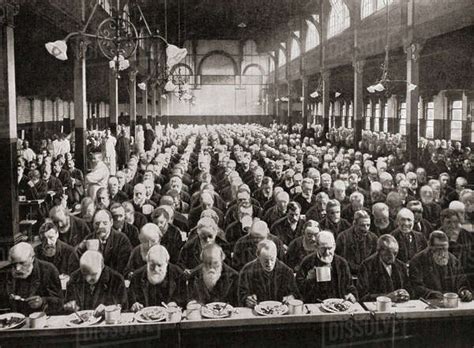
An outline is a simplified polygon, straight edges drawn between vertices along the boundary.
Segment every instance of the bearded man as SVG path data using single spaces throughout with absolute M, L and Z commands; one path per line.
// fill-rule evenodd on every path
M 288 249 L 286 255 L 286 264 L 296 272 L 298 270 L 302 260 L 308 255 L 316 251 L 316 236 L 320 231 L 320 227 L 319 223 L 313 220 L 309 220 L 304 224 L 302 229 L 303 235 L 295 239 L 289 244 Z
M 455 256 L 449 252 L 449 240 L 447 235 L 441 231 L 434 231 L 429 235 L 428 247 L 413 257 L 409 265 L 410 272 L 409 275 L 416 297 L 436 299 L 442 299 L 445 292 L 453 292 L 458 294 L 462 301 L 472 301 L 472 295 L 468 282 L 459 260 Z
M 74 247 L 80 243 L 87 235 L 91 233 L 87 223 L 82 219 L 74 216 L 70 214 L 68 210 L 60 206 L 55 206 L 50 210 L 49 215 L 52 221 L 57 225 L 59 233 L 59 239 L 68 244 Z
M 138 311 L 145 307 L 154 306 L 161 306 L 162 302 L 169 304 L 172 303 L 182 304 L 184 290 L 185 292 L 186 285 L 182 270 L 177 266 L 170 263 L 170 255 L 164 246 L 160 245 L 155 245 L 149 249 L 147 256 L 147 264 L 135 272 L 131 279 L 129 291 L 129 301 L 131 304 L 131 311 Z
M 71 273 L 79 268 L 79 260 L 74 248 L 59 239 L 59 231 L 57 226 L 51 221 L 47 221 L 39 228 L 39 234 L 41 242 L 42 243 L 35 248 L 35 254 L 38 259 L 52 263 L 58 270 L 60 274 L 70 275 Z
M 228 303 L 234 306 L 238 305 L 237 295 L 238 273 L 233 269 L 224 263 L 225 257 L 225 253 L 219 245 L 214 243 L 205 246 L 202 250 L 201 255 L 202 264 L 199 270 L 192 274 L 188 282 L 188 294 L 187 299 L 196 301 L 202 304 L 214 302 L 223 302 Z

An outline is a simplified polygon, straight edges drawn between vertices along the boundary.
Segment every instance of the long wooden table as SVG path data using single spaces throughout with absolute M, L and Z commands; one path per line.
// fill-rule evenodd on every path
M 21 328 L 0 332 L 0 347 L 91 346 L 180 347 L 296 347 L 300 346 L 343 347 L 350 345 L 364 347 L 429 347 L 474 346 L 474 303 L 460 303 L 457 309 L 427 309 L 426 303 L 416 300 L 393 306 L 391 311 L 381 313 L 375 311 L 375 303 L 365 303 L 368 311 L 359 304 L 354 304 L 352 313 L 326 313 L 322 311 L 319 304 L 307 304 L 310 314 L 269 317 L 260 317 L 249 308 L 239 308 L 230 318 L 220 319 L 183 320 L 177 323 L 166 322 L 147 324 L 134 322 L 132 313 L 122 313 L 122 323 L 115 325 L 108 325 L 103 322 L 93 326 L 80 328 L 64 327 L 64 316 L 53 316 L 48 319 L 47 327 L 42 329 L 30 329 L 27 324 Z

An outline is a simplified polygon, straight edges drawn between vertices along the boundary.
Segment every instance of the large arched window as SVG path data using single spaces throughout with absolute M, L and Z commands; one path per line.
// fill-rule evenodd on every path
M 291 42 L 291 51 L 290 56 L 291 60 L 293 60 L 299 57 L 301 53 L 300 46 L 296 39 L 294 37 Z
M 284 48 L 280 48 L 279 50 L 278 59 L 278 66 L 281 67 L 286 64 L 286 52 L 282 49 Z
M 332 37 L 340 33 L 346 29 L 350 26 L 350 17 L 349 10 L 345 3 L 341 0 L 330 0 L 331 8 L 329 16 L 328 29 L 328 35 L 327 33 L 328 38 Z
M 307 28 L 305 42 L 305 48 L 306 52 L 318 46 L 320 42 L 319 35 L 319 33 L 315 25 L 315 24 L 310 21 L 306 21 L 307 23 Z
M 375 12 L 382 9 L 389 4 L 394 0 L 362 0 L 361 5 L 361 19 L 365 18 L 369 16 Z

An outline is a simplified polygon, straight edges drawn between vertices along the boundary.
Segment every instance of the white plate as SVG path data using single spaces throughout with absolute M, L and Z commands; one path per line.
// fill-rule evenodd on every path
M 66 325 L 72 327 L 85 327 L 93 325 L 97 323 L 102 320 L 102 316 L 96 317 L 94 315 L 94 310 L 84 310 L 76 312 L 82 317 L 83 315 L 88 316 L 88 320 L 84 322 L 80 323 L 78 323 L 79 319 L 75 313 L 70 314 L 66 319 Z
M 7 320 L 14 318 L 17 322 L 12 325 L 9 325 L 5 327 L 0 327 L 0 331 L 12 329 L 21 326 L 26 321 L 26 317 L 23 314 L 19 313 L 8 313 L 0 315 L 0 321 Z
M 135 314 L 135 319 L 137 322 L 146 323 L 159 322 L 167 319 L 168 315 L 168 314 L 167 310 L 163 307 L 157 306 L 153 306 L 151 307 L 147 307 L 142 309 L 136 313 Z M 153 315 L 153 318 L 149 318 L 148 315 Z
M 234 311 L 234 307 L 229 304 L 227 304 L 223 302 L 213 302 L 205 305 L 201 307 L 201 313 L 203 317 L 212 319 L 223 318 L 229 317 L 233 312 Z
M 255 312 L 260 315 L 265 316 L 277 316 L 286 314 L 289 311 L 288 306 L 277 301 L 264 301 L 262 302 L 261 302 L 255 306 Z
M 321 309 L 329 313 L 349 313 L 353 311 L 354 310 L 352 302 L 342 299 L 335 298 L 331 298 L 323 301 L 322 306 L 321 304 Z M 334 308 L 333 307 L 334 304 L 341 304 L 343 303 L 349 307 L 345 310 L 338 310 Z

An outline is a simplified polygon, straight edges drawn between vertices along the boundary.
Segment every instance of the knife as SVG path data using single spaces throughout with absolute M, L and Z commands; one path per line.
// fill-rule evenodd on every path
M 436 309 L 440 308 L 439 307 L 431 303 L 425 299 L 423 298 L 419 298 L 419 300 L 428 305 L 428 308 Z

